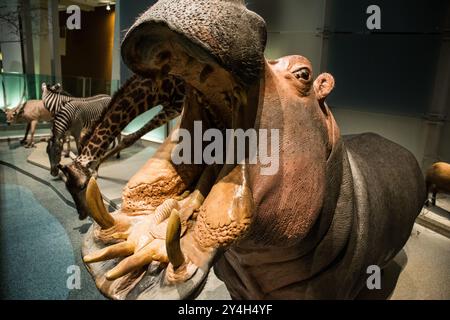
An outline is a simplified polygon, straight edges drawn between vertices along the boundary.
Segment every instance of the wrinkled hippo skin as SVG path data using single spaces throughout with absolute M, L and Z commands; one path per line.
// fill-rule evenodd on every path
M 409 238 L 415 219 L 422 207 L 425 197 L 425 187 L 421 171 L 414 156 L 404 148 L 372 132 L 358 135 L 344 136 L 342 162 L 335 165 L 335 171 L 342 171 L 339 195 L 335 206 L 323 210 L 312 233 L 321 228 L 322 222 L 332 215 L 332 221 L 329 228 L 319 241 L 313 244 L 307 239 L 294 246 L 283 248 L 262 246 L 253 241 L 243 241 L 226 251 L 215 267 L 216 274 L 225 281 L 232 297 L 236 299 L 354 299 L 365 285 L 368 277 L 367 267 L 373 265 L 384 268 L 401 249 Z M 277 260 L 286 267 L 285 273 L 280 271 Z

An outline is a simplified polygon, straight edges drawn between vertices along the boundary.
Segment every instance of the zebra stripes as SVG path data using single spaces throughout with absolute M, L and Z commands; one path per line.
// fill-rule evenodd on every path
M 80 153 L 82 147 L 81 142 L 83 133 L 87 132 L 91 126 L 96 123 L 110 103 L 111 97 L 107 95 L 100 95 L 88 98 L 78 98 L 62 94 L 62 89 L 58 84 L 49 88 L 45 83 L 41 86 L 43 91 L 42 100 L 44 105 L 54 117 L 52 131 L 52 137 L 49 141 L 47 147 L 47 151 L 50 163 L 50 173 L 54 176 L 58 176 L 58 164 L 60 163 L 63 146 L 63 141 L 65 137 L 70 135 L 74 137 L 77 147 L 78 153 Z
M 59 112 L 56 113 L 53 125 L 53 136 L 56 138 L 61 138 L 65 135 L 67 131 L 71 131 L 80 132 L 87 129 L 97 121 L 101 115 L 103 111 L 108 105 L 111 99 L 109 96 L 101 96 L 84 101 L 76 100 L 70 100 L 59 106 Z
M 59 84 L 54 85 L 50 87 L 44 83 L 42 85 L 42 100 L 46 109 L 54 116 L 59 112 L 64 104 L 70 101 L 73 102 L 87 102 L 91 100 L 95 100 L 99 98 L 110 98 L 110 96 L 102 94 L 103 95 L 98 95 L 91 97 L 83 98 L 73 97 L 64 92 Z

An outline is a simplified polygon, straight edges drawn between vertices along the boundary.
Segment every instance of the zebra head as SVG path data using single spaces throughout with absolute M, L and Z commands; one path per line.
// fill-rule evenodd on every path
M 46 150 L 49 157 L 50 163 L 50 171 L 51 175 L 55 177 L 58 176 L 59 171 L 58 166 L 60 162 L 63 146 L 63 139 L 59 139 L 54 136 L 52 136 L 49 140 L 47 145 L 47 149 Z
M 62 88 L 61 84 L 58 83 L 50 86 L 45 83 L 42 83 L 41 87 L 42 91 L 42 100 L 44 104 L 44 107 L 50 111 L 53 111 L 55 101 L 54 100 L 55 97 L 57 97 L 62 94 L 62 95 L 66 95 Z

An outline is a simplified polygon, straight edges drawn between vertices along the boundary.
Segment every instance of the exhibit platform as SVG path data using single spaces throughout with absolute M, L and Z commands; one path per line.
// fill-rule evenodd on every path
M 10 269 L 14 270 L 4 282 L 11 284 L 2 293 L 2 298 L 33 299 L 105 299 L 97 289 L 93 280 L 84 267 L 81 257 L 81 246 L 84 235 L 92 223 L 89 219 L 82 221 L 78 220 L 78 216 L 72 199 L 63 182 L 59 177 L 52 177 L 49 172 L 49 164 L 45 142 L 36 143 L 35 147 L 27 149 L 21 146 L 19 141 L 0 142 L 0 181 L 1 227 L 0 234 L 11 241 L 2 242 L 2 252 L 12 252 L 4 261 L 11 261 Z M 122 151 L 120 160 L 113 158 L 106 161 L 99 170 L 98 182 L 101 189 L 105 202 L 111 206 L 110 211 L 120 205 L 122 189 L 130 177 L 153 155 L 159 145 L 149 142 L 142 142 Z M 60 264 L 54 252 L 65 252 L 65 256 L 59 260 L 66 261 L 74 260 L 73 264 L 80 267 L 82 271 L 82 282 L 80 290 L 72 290 L 62 297 L 65 293 L 52 291 L 50 287 L 41 287 L 39 281 L 35 281 L 36 287 L 25 289 L 20 284 L 21 279 L 13 276 L 22 273 L 17 270 L 25 270 L 29 265 L 33 265 L 34 275 L 42 279 L 49 278 L 49 283 L 62 279 L 60 274 L 53 272 L 55 268 L 50 268 L 39 259 L 40 255 L 33 256 L 29 250 L 28 243 L 36 243 L 36 237 L 46 238 L 49 253 L 56 264 Z M 229 300 L 230 296 L 224 284 L 215 276 L 214 272 L 210 272 L 204 288 L 197 299 L 220 299 Z M 26 228 L 32 227 L 36 230 L 30 234 L 30 240 L 22 239 L 17 242 L 17 230 L 8 230 L 10 223 L 5 222 L 18 219 L 28 213 L 32 216 L 12 224 L 15 229 L 19 223 L 24 223 Z M 28 190 L 36 198 L 32 210 L 23 207 L 5 203 L 8 196 L 13 191 L 19 194 L 16 198 L 19 203 L 27 197 Z M 37 222 L 34 220 L 36 214 L 48 217 Z M 25 190 L 10 190 L 16 186 L 26 186 Z M 27 253 L 14 258 L 18 250 Z M 67 278 L 66 267 L 64 267 L 64 286 Z M 66 236 L 61 240 L 61 230 L 65 230 Z M 70 158 L 63 158 L 62 163 L 70 162 Z M 21 211 L 26 211 L 19 214 L 13 212 L 16 208 Z M 42 207 L 46 210 L 36 210 L 36 207 Z M 52 244 L 56 244 L 59 248 L 51 248 Z M 60 227 L 52 229 L 49 224 Z M 16 236 L 8 237 L 9 233 Z M 28 221 L 33 225 L 28 226 Z M 41 230 L 42 234 L 36 235 Z
M 91 224 L 90 220 L 79 221 L 70 194 L 66 191 L 63 180 L 50 176 L 48 158 L 45 151 L 46 143 L 37 143 L 35 148 L 26 149 L 20 145 L 18 141 L 2 141 L 0 145 L 0 179 L 1 217 L 0 232 L 5 240 L 1 245 L 6 258 L 1 260 L 7 262 L 5 281 L 9 286 L 2 291 L 2 298 L 35 299 L 104 299 L 95 286 L 81 259 L 81 244 L 84 236 Z M 384 271 L 382 279 L 382 289 L 362 292 L 359 298 L 366 299 L 450 299 L 450 279 L 447 274 L 450 263 L 450 239 L 428 228 L 416 223 L 409 240 L 403 249 Z M 113 207 L 120 206 L 122 189 L 128 180 L 153 154 L 158 146 L 157 144 L 144 146 L 139 143 L 123 151 L 120 159 L 110 159 L 100 168 L 98 181 L 105 200 Z M 214 272 L 210 272 L 207 283 L 197 299 L 231 299 L 224 284 L 215 276 Z M 422 216 L 439 215 L 443 224 L 448 223 L 449 197 L 438 195 L 438 207 L 424 208 Z M 51 289 L 62 284 L 64 288 L 68 276 L 66 270 L 69 265 L 79 266 L 81 273 L 81 282 L 80 289 L 55 290 Z M 23 274 L 29 272 L 27 286 L 23 286 Z M 48 284 L 44 285 L 39 279 L 46 279 Z M 69 162 L 66 157 L 62 162 Z

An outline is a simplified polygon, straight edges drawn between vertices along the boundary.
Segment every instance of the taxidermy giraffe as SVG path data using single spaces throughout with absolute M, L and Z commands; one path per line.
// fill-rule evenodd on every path
M 80 219 L 87 218 L 88 212 L 85 201 L 85 190 L 91 177 L 96 174 L 99 165 L 108 157 L 133 143 L 147 132 L 165 124 L 179 115 L 183 107 L 186 88 L 183 81 L 167 74 L 163 66 L 162 70 L 146 77 L 135 75 L 128 80 L 114 95 L 109 105 L 97 122 L 84 137 L 81 142 L 83 149 L 73 163 L 67 166 L 58 166 L 66 177 L 66 186 L 74 199 Z M 142 128 L 124 140 L 117 148 L 106 154 L 109 145 L 134 118 L 157 105 L 162 105 L 163 109 L 150 121 Z M 166 57 L 160 56 L 162 64 Z

